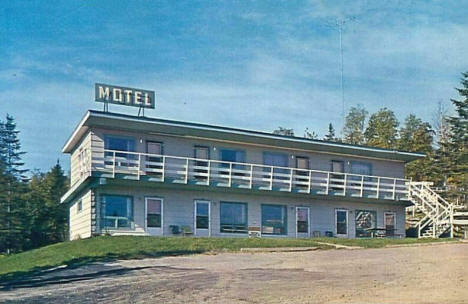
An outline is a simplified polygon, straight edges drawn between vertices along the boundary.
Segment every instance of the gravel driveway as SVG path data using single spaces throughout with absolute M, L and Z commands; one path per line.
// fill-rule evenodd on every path
M 196 303 L 468 303 L 468 242 L 414 247 L 352 250 L 335 250 L 285 253 L 226 253 L 214 255 L 197 255 L 181 257 L 121 261 L 105 264 L 101 263 L 70 270 L 55 270 L 36 281 L 9 289 L 0 290 L 0 302 L 15 303 Z

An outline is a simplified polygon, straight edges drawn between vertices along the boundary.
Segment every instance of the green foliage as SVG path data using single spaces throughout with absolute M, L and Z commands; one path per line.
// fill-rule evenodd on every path
M 274 134 L 278 135 L 289 136 L 293 137 L 294 135 L 294 130 L 292 129 L 290 129 L 279 126 L 278 129 L 274 130 L 273 133 Z
M 394 149 L 396 148 L 398 132 L 397 128 L 399 123 L 393 111 L 386 108 L 381 108 L 378 112 L 371 115 L 366 129 L 364 133 L 365 140 L 368 146 L 379 147 L 389 149 Z
M 368 111 L 364 109 L 361 105 L 357 105 L 356 107 L 352 107 L 347 115 L 345 119 L 345 123 L 343 131 L 344 131 L 344 136 L 343 141 L 350 144 L 361 145 L 365 143 L 364 136 L 363 131 L 364 133 L 365 121 L 368 114 Z
M 0 158 L 5 165 L 5 173 L 11 175 L 18 179 L 26 179 L 25 174 L 28 170 L 21 168 L 24 164 L 20 157 L 26 153 L 21 151 L 21 147 L 20 142 L 18 136 L 19 132 L 16 128 L 16 124 L 14 118 L 10 115 L 6 114 L 6 122 L 0 122 Z
M 307 127 L 304 132 L 304 138 L 311 139 L 318 139 L 318 135 L 317 133 L 313 131 L 309 131 L 309 130 Z
M 333 123 L 329 123 L 328 129 L 328 133 L 324 136 L 324 140 L 329 141 L 338 141 L 338 139 L 335 134 L 335 130 L 332 124 Z

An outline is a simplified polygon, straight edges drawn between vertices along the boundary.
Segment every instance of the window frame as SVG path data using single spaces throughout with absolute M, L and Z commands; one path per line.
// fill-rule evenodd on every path
M 164 155 L 164 142 L 155 140 L 145 140 L 145 150 L 147 154 L 149 154 L 148 147 L 148 143 L 159 144 L 160 146 L 160 151 L 161 151 L 160 155 Z
M 373 176 L 373 166 L 371 162 L 359 161 L 350 161 L 349 164 L 349 173 L 352 174 L 364 176 Z M 369 167 L 369 174 L 354 173 L 352 172 L 353 164 L 358 165 L 365 165 Z
M 164 199 L 163 197 L 155 196 L 146 196 L 145 199 L 145 208 L 144 212 L 145 220 L 145 231 L 148 231 L 148 227 L 150 229 L 161 229 L 161 233 L 164 226 Z M 160 202 L 160 225 L 159 227 L 155 226 L 148 226 L 148 200 L 159 200 Z
M 348 237 L 349 235 L 349 210 L 344 208 L 336 208 L 335 211 L 335 221 L 334 230 L 335 236 L 340 237 Z M 346 216 L 346 234 L 338 234 L 338 212 L 345 212 Z
M 303 170 L 310 170 L 310 158 L 307 156 L 295 156 L 295 165 L 296 169 Z M 306 160 L 307 166 L 307 168 L 306 169 L 302 168 L 299 168 L 298 163 L 298 159 L 302 159 Z
M 211 236 L 211 202 L 210 200 L 200 199 L 195 199 L 194 202 L 194 231 L 196 235 L 197 231 L 197 230 L 201 230 L 208 231 L 208 235 Z M 208 227 L 206 228 L 198 228 L 197 225 L 198 221 L 198 217 L 199 217 L 197 208 L 198 204 L 207 204 L 208 206 L 208 210 L 207 208 L 208 213 L 206 216 L 202 216 L 208 218 Z
M 386 216 L 389 214 L 393 215 L 393 224 L 394 230 L 392 231 L 392 235 L 395 234 L 395 233 L 397 229 L 397 216 L 396 212 L 392 211 L 385 211 L 383 215 L 383 225 L 386 230 L 387 230 L 386 220 Z
M 220 218 L 219 216 L 220 233 L 239 234 L 247 234 L 248 232 L 248 203 L 244 202 L 221 201 L 220 201 L 219 204 L 219 210 Z M 245 231 L 237 231 L 233 229 L 235 231 L 223 231 L 223 225 L 239 226 L 241 225 L 229 224 L 223 224 L 222 221 L 222 206 L 225 204 L 234 204 L 243 205 L 245 208 Z
M 136 144 L 136 138 L 131 136 L 120 135 L 112 134 L 104 134 L 104 149 L 107 150 L 112 150 L 126 152 L 136 152 L 137 149 Z M 129 150 L 117 150 L 108 148 L 108 140 L 109 138 L 120 139 L 130 140 L 133 141 L 133 151 Z
M 300 235 L 307 234 L 309 237 L 310 235 L 310 207 L 302 206 L 296 206 L 296 216 L 295 220 L 296 230 L 296 237 L 298 237 L 298 234 L 302 234 Z M 307 211 L 307 232 L 301 232 L 299 231 L 298 218 L 298 213 L 299 209 L 306 209 Z
M 99 221 L 99 225 L 100 229 L 105 231 L 110 230 L 135 230 L 134 220 L 135 206 L 134 201 L 134 197 L 130 195 L 111 194 L 107 193 L 102 193 L 104 194 L 100 194 L 100 205 L 99 203 L 100 210 L 99 217 L 100 215 Z M 105 221 L 104 221 L 106 216 L 103 216 L 103 212 L 105 215 L 105 208 L 103 208 L 104 200 L 105 197 L 113 197 L 111 196 L 118 197 L 124 197 L 128 199 L 129 197 L 131 205 L 130 211 L 131 209 L 131 218 L 127 217 L 128 222 L 129 220 L 130 227 L 112 227 L 106 226 L 104 225 Z
M 77 214 L 81 213 L 83 209 L 82 208 L 82 199 L 80 199 L 77 203 L 77 212 L 76 212 Z
M 197 149 L 206 149 L 207 151 L 207 156 L 206 160 L 209 160 L 210 158 L 210 148 L 209 146 L 199 145 L 194 145 L 193 152 L 193 157 L 196 159 L 200 159 L 197 156 L 197 152 L 196 154 Z
M 261 234 L 269 236 L 269 235 L 276 236 L 287 236 L 288 234 L 288 205 L 278 204 L 261 204 Z M 269 233 L 265 233 L 263 227 L 264 229 L 264 221 L 263 216 L 264 212 L 263 211 L 263 207 L 280 207 L 284 208 L 285 212 L 284 213 L 284 224 L 283 229 L 284 227 L 284 232 L 282 233 L 273 233 L 275 232 Z

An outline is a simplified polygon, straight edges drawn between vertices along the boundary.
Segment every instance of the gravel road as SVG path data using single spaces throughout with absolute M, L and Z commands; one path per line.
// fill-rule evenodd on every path
M 101 263 L 78 268 L 52 271 L 41 279 L 8 289 L 0 289 L 0 302 L 13 303 L 293 303 L 468 303 L 468 242 L 414 247 L 349 250 L 336 250 L 282 253 L 225 253 L 213 255 L 206 254 L 180 257 L 119 261 L 112 263 Z

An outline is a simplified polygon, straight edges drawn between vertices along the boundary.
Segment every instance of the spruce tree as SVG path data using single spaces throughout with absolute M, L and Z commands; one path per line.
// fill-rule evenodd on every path
M 19 180 L 27 180 L 25 173 L 29 170 L 23 169 L 24 163 L 21 158 L 25 153 L 21 151 L 21 145 L 18 136 L 19 132 L 16 128 L 16 124 L 14 118 L 10 115 L 6 114 L 6 120 L 4 123 L 0 123 L 0 158 L 4 161 L 6 173 L 11 175 Z
M 328 129 L 328 133 L 324 136 L 324 140 L 329 141 L 338 141 L 338 140 L 335 135 L 335 130 L 332 124 L 333 123 L 329 123 Z

